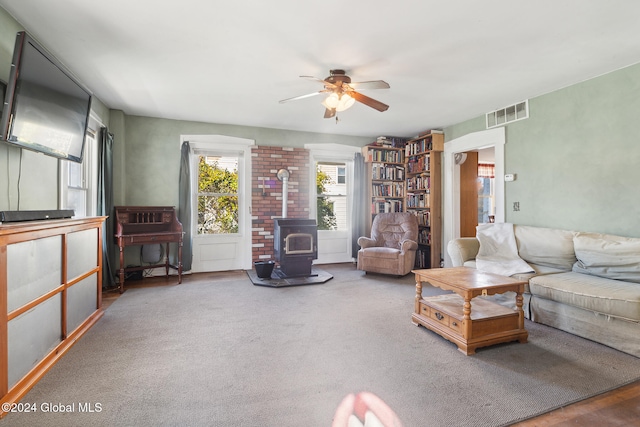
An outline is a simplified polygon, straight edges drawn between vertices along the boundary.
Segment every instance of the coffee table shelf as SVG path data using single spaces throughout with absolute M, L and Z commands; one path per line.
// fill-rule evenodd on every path
M 425 327 L 456 344 L 459 350 L 467 355 L 474 354 L 477 348 L 512 341 L 527 342 L 528 333 L 524 328 L 524 314 L 522 308 L 524 286 L 526 282 L 503 276 L 481 272 L 475 269 L 463 267 L 437 269 L 414 270 L 416 281 L 415 311 L 412 315 L 412 323 Z M 490 295 L 512 291 L 516 293 L 516 311 L 482 298 L 473 299 L 481 295 Z M 422 282 L 426 282 L 442 289 L 451 290 L 455 293 L 422 298 Z

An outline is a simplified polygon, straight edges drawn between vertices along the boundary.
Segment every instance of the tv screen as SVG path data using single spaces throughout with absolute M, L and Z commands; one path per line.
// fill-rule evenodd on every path
M 92 93 L 79 82 L 51 55 L 23 31 L 17 34 L 9 81 L 7 86 L 1 124 L 2 138 L 11 144 L 52 156 L 77 162 L 82 162 L 84 141 L 90 113 Z
M 5 100 L 6 84 L 5 82 L 0 80 L 0 100 Z M 1 119 L 4 108 L 4 102 L 2 103 L 0 103 L 0 121 Z

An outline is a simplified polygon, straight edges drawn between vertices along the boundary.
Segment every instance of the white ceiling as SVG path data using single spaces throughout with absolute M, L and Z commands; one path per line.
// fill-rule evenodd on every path
M 412 136 L 426 129 L 452 125 L 502 107 L 640 62 L 640 2 L 629 0 L 483 0 L 342 0 L 307 1 L 295 0 L 183 0 L 178 2 L 158 0 L 0 0 L 0 5 L 87 85 L 104 104 L 127 114 L 196 121 L 373 137 L 381 135 Z M 391 89 L 362 92 L 391 106 L 382 113 L 360 104 L 338 115 L 340 120 L 324 119 L 320 96 L 283 104 L 279 100 L 321 90 L 322 84 L 298 77 L 305 74 L 325 79 L 333 68 L 344 68 L 354 81 L 385 79 Z

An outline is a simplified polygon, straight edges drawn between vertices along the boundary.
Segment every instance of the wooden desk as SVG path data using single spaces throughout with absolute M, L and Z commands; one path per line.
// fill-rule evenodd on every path
M 165 267 L 166 275 L 169 276 L 169 266 L 178 270 L 178 283 L 181 283 L 182 267 L 182 259 L 183 233 L 182 224 L 178 221 L 174 207 L 160 206 L 116 206 L 116 228 L 115 237 L 120 253 L 119 284 L 120 293 L 124 292 L 124 278 L 125 272 L 143 270 L 160 267 Z M 165 262 L 161 264 L 136 267 L 124 267 L 124 247 L 129 246 L 136 246 L 152 244 L 162 244 L 166 244 Z M 177 267 L 169 264 L 169 243 L 178 243 Z
M 524 329 L 523 294 L 526 282 L 503 276 L 482 272 L 472 268 L 462 267 L 449 268 L 414 270 L 416 285 L 415 308 L 412 318 L 413 324 L 424 326 L 456 344 L 459 350 L 467 355 L 474 354 L 477 348 L 512 341 L 527 342 L 528 332 Z M 472 300 L 478 296 L 500 294 L 509 291 L 516 292 L 516 311 L 482 298 Z M 427 282 L 433 286 L 455 292 L 451 294 L 422 298 L 422 282 Z

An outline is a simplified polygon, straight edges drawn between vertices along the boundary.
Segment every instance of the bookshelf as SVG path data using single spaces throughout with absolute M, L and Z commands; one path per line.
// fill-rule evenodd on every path
M 367 181 L 369 184 L 370 216 L 369 229 L 376 214 L 384 212 L 404 212 L 406 199 L 406 175 L 405 152 L 404 148 L 398 148 L 382 145 L 370 145 L 362 148 L 362 152 L 364 160 L 367 165 Z
M 444 149 L 444 134 L 432 132 L 408 141 L 405 147 L 406 179 L 406 196 L 405 203 L 406 211 L 410 212 L 418 218 L 419 230 L 418 242 L 419 248 L 416 254 L 415 268 L 439 268 L 442 257 L 442 234 L 441 201 L 442 197 L 441 180 L 441 154 Z

